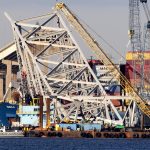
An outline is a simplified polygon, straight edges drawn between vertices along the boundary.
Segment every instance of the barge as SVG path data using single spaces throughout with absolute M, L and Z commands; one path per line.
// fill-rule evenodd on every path
M 150 131 L 146 132 L 137 132 L 139 131 L 133 132 L 104 132 L 88 131 L 54 131 L 38 130 L 31 130 L 27 132 L 24 132 L 24 136 L 27 137 L 41 137 L 58 138 L 150 138 Z

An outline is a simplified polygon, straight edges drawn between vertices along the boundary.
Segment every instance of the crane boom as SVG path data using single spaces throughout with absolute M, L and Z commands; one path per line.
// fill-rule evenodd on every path
M 96 55 L 99 60 L 105 64 L 103 65 L 111 65 L 114 71 L 120 74 L 120 79 L 124 88 L 125 88 L 127 92 L 134 100 L 141 111 L 150 118 L 150 109 L 148 107 L 146 102 L 139 96 L 137 92 L 133 87 L 129 81 L 127 79 L 119 70 L 109 58 L 104 51 L 100 46 L 93 38 L 90 34 L 84 27 L 80 22 L 78 19 L 69 9 L 64 3 L 57 3 L 56 5 L 56 9 L 64 14 L 67 20 L 73 25 L 76 30 L 88 45 L 93 51 Z
M 140 0 L 141 4 L 142 3 L 146 16 L 148 21 L 150 21 L 150 12 L 147 2 L 147 0 Z
M 150 49 L 150 11 L 147 0 L 140 0 L 140 1 L 142 4 L 147 20 L 147 23 L 145 27 L 144 26 L 143 39 L 143 50 L 146 51 Z M 144 76 L 148 76 L 146 75 L 148 74 L 144 73 L 144 65 L 145 63 L 143 59 L 143 78 Z M 143 57 L 144 59 L 144 51 L 143 53 Z M 144 82 L 143 83 L 144 85 Z

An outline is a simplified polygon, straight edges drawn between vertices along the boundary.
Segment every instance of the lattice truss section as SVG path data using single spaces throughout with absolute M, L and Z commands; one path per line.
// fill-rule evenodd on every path
M 124 96 L 115 96 L 107 95 L 104 89 L 91 68 L 90 67 L 79 45 L 76 41 L 69 27 L 70 25 L 65 22 L 63 17 L 58 11 L 52 11 L 54 12 L 45 15 L 20 21 L 14 21 L 6 14 L 11 23 L 17 48 L 17 50 L 20 66 L 20 70 L 25 72 L 26 74 L 25 78 L 27 82 L 27 86 L 28 90 L 23 89 L 25 94 L 30 93 L 32 97 L 38 94 L 43 95 L 44 98 L 51 98 L 52 102 L 51 103 L 54 107 L 54 119 L 57 120 L 58 116 L 61 121 L 67 120 L 66 119 L 74 121 L 88 121 L 92 122 L 96 120 L 105 121 L 110 121 L 111 123 L 122 124 L 124 121 L 125 117 L 122 117 L 114 106 L 112 102 L 113 99 L 131 99 L 130 97 Z M 129 113 L 125 113 L 126 116 Z

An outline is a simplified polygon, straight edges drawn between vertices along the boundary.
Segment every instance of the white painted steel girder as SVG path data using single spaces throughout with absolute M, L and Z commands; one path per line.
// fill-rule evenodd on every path
M 33 96 L 38 94 L 43 95 L 44 99 L 49 98 L 52 100 L 51 104 L 54 110 L 54 121 L 57 121 L 57 117 L 62 121 L 68 120 L 75 121 L 87 121 L 91 122 L 96 120 L 97 118 L 102 121 L 108 121 L 112 123 L 123 124 L 123 118 L 120 114 L 115 106 L 113 105 L 112 100 L 117 99 L 119 100 L 132 99 L 131 97 L 127 96 L 113 96 L 108 95 L 101 84 L 97 78 L 95 74 L 89 65 L 85 56 L 81 49 L 80 45 L 75 39 L 67 24 L 59 12 L 54 12 L 45 16 L 31 18 L 17 22 L 13 20 L 6 14 L 12 26 L 14 37 L 17 47 L 17 53 L 19 60 L 20 66 L 20 70 L 25 72 L 26 76 L 23 80 L 27 82 L 26 89 L 22 89 L 26 95 L 28 93 Z M 24 32 L 26 33 L 26 36 L 23 36 Z M 38 21 L 41 25 L 37 25 Z M 23 81 L 22 84 L 26 84 Z M 45 100 L 44 102 L 45 106 L 46 104 Z

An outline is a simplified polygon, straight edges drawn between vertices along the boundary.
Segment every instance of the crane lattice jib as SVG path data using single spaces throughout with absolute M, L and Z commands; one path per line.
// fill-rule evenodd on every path
M 136 91 L 128 80 L 119 70 L 109 58 L 105 53 L 104 51 L 99 45 L 92 37 L 83 26 L 79 21 L 77 18 L 69 9 L 64 3 L 57 3 L 56 5 L 56 9 L 59 11 L 63 12 L 63 13 L 68 21 L 73 25 L 80 35 L 85 41 L 88 45 L 93 51 L 96 55 L 99 60 L 105 64 L 103 65 L 111 65 L 114 71 L 120 74 L 120 79 L 124 88 L 125 88 L 127 93 L 132 97 L 141 111 L 150 118 L 150 109 L 148 107 L 146 102 L 138 95 L 137 91 Z

